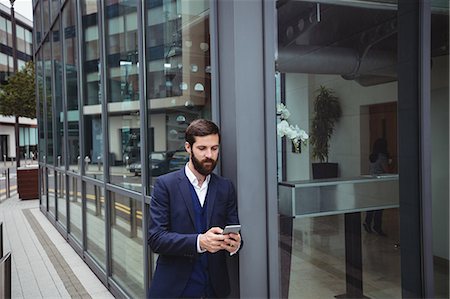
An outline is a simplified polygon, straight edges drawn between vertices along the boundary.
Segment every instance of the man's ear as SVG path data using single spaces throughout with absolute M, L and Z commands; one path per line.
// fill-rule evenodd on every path
M 189 143 L 187 142 L 185 142 L 185 147 L 186 153 L 187 151 L 190 155 L 191 153 L 191 147 Z

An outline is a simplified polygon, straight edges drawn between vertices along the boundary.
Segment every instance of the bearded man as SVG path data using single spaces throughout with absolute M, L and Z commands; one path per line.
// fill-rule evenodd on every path
M 225 298 L 230 292 L 229 280 L 226 262 L 226 255 L 234 255 L 241 248 L 241 237 L 239 233 L 221 234 L 226 225 L 239 224 L 236 195 L 234 187 L 231 181 L 212 173 L 217 163 L 219 155 L 220 135 L 219 128 L 213 122 L 203 119 L 199 119 L 192 122 L 185 131 L 185 149 L 190 155 L 189 161 L 183 169 L 159 177 L 155 182 L 150 209 L 149 237 L 148 242 L 151 249 L 159 255 L 149 292 L 150 298 Z

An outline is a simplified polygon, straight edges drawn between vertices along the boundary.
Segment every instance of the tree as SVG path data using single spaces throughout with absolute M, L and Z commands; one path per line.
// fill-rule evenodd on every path
M 0 115 L 9 116 L 15 116 L 16 120 L 16 153 L 17 167 L 20 167 L 19 146 L 19 131 L 18 129 L 19 125 L 18 118 L 21 117 L 36 118 L 36 106 L 35 83 L 35 75 L 34 64 L 32 61 L 28 61 L 22 69 L 8 78 L 7 82 L 0 86 Z

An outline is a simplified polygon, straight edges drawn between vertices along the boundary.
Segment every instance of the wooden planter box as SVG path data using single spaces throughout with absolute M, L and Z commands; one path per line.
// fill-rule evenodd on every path
M 35 199 L 39 198 L 38 168 L 18 168 L 17 171 L 17 187 L 19 199 Z

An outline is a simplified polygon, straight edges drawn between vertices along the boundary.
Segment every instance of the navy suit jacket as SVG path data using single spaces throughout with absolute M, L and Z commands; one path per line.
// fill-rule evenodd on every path
M 151 298 L 173 298 L 180 297 L 189 279 L 196 260 L 200 255 L 197 251 L 197 235 L 195 225 L 195 217 L 190 188 L 188 179 L 184 169 L 161 176 L 155 181 L 150 210 L 150 217 L 148 243 L 152 250 L 159 255 L 155 272 L 151 284 L 149 293 Z M 230 224 L 239 224 L 236 196 L 234 186 L 230 180 L 211 174 L 206 198 L 207 204 L 207 228 L 216 227 L 222 228 Z M 229 280 L 225 256 L 230 254 L 226 250 L 221 250 L 215 254 L 203 253 L 208 255 L 208 272 L 213 289 L 218 297 L 226 297 L 230 291 Z

